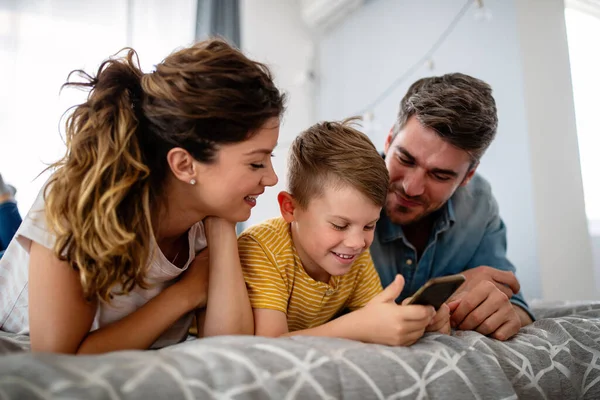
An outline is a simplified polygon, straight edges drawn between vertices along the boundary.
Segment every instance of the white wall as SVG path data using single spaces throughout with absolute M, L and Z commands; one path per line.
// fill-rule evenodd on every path
M 424 66 L 411 76 L 373 111 L 378 129 L 369 133 L 380 150 L 396 115 L 399 102 L 410 84 L 421 77 L 459 71 L 483 79 L 492 85 L 499 112 L 499 128 L 497 137 L 482 161 L 479 171 L 491 181 L 504 220 L 508 228 L 508 256 L 517 267 L 517 273 L 528 299 L 539 298 L 542 293 L 539 277 L 539 267 L 534 224 L 533 197 L 531 188 L 530 151 L 523 97 L 523 89 L 519 43 L 514 5 L 510 0 L 484 1 L 492 16 L 490 20 L 476 19 L 474 9 L 468 12 L 435 55 L 433 71 Z M 361 110 L 426 53 L 464 4 L 462 0 L 430 0 L 419 2 L 408 0 L 372 0 L 324 38 L 319 48 L 319 59 L 321 88 L 318 99 L 319 119 L 340 118 Z
M 274 73 L 276 84 L 288 94 L 287 108 L 280 131 L 279 143 L 273 161 L 275 169 L 279 177 L 279 184 L 272 188 L 267 188 L 265 192 L 259 199 L 250 219 L 244 224 L 247 226 L 280 215 L 276 197 L 278 192 L 286 188 L 285 166 L 289 145 L 295 136 L 314 122 L 314 84 L 307 75 L 312 69 L 314 49 L 312 36 L 301 20 L 299 2 L 292 0 L 241 0 L 241 47 L 249 57 L 267 64 Z
M 378 147 L 382 148 L 385 136 L 394 120 L 399 102 L 410 84 L 420 77 L 459 71 L 481 78 L 493 86 L 500 121 L 497 138 L 483 158 L 479 171 L 490 180 L 508 230 L 508 255 L 515 265 L 527 299 L 543 298 L 548 300 L 594 298 L 591 252 L 585 222 L 576 135 L 573 117 L 562 0 L 529 0 L 525 1 L 485 0 L 485 5 L 493 18 L 477 20 L 473 6 L 433 57 L 433 71 L 424 66 L 406 80 L 384 101 L 374 109 L 375 120 L 368 132 Z M 324 37 L 318 48 L 319 70 L 318 119 L 339 119 L 361 110 L 426 53 L 465 2 L 461 0 L 430 0 L 418 2 L 411 0 L 372 0 Z M 567 289 L 564 282 L 572 282 L 574 289 Z

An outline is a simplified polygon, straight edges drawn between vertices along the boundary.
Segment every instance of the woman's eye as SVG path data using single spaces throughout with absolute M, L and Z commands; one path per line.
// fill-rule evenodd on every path
M 252 168 L 257 169 L 259 169 L 264 168 L 264 164 L 250 164 Z
M 369 226 L 365 226 L 364 228 L 366 231 L 370 231 L 374 229 L 375 229 L 375 225 L 367 225 Z

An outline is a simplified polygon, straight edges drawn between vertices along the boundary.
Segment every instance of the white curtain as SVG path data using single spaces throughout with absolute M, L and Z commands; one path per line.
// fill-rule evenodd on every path
M 594 2 L 588 1 L 566 2 L 569 6 L 566 10 L 566 20 L 576 119 L 586 210 L 590 229 L 595 236 L 600 235 L 600 181 L 597 176 L 600 171 L 600 158 L 598 154 L 600 147 L 600 128 L 598 122 L 598 116 L 600 109 L 599 95 L 600 91 L 600 46 L 600 1 L 593 7 Z
M 196 20 L 196 0 L 172 0 L 165 2 L 157 0 L 0 0 L 0 172 L 7 182 L 18 188 L 17 199 L 22 213 L 27 212 L 48 175 L 36 178 L 46 166 L 64 154 L 65 149 L 62 139 L 63 123 L 61 116 L 69 107 L 82 101 L 86 94 L 69 88 L 58 95 L 61 87 L 70 71 L 80 68 L 93 73 L 102 61 L 126 46 L 133 46 L 138 52 L 143 70 L 148 71 L 174 49 L 190 44 L 194 40 Z

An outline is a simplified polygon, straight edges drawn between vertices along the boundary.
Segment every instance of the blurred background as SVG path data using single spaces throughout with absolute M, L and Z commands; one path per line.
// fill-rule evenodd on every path
M 274 161 L 281 183 L 265 191 L 246 226 L 279 214 L 275 195 L 285 188 L 285 164 L 288 145 L 299 132 L 317 121 L 359 115 L 364 118 L 363 128 L 380 150 L 396 115 L 398 104 L 410 84 L 421 77 L 459 71 L 490 82 L 497 102 L 500 122 L 497 138 L 483 159 L 478 171 L 490 181 L 508 230 L 508 256 L 515 265 L 527 299 L 562 300 L 597 299 L 600 286 L 600 138 L 596 116 L 600 114 L 600 0 L 166 0 L 0 0 L 0 170 L 5 180 L 18 188 L 17 198 L 21 212 L 25 215 L 48 175 L 38 176 L 46 166 L 64 154 L 61 115 L 71 106 L 82 101 L 85 94 L 71 90 L 59 92 L 70 71 L 79 68 L 93 73 L 102 61 L 127 45 L 137 49 L 145 73 L 173 50 L 212 35 L 222 35 L 254 58 L 272 67 L 278 84 L 290 96 Z

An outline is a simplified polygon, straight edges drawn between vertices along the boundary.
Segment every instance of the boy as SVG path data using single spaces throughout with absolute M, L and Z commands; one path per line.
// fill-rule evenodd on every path
M 351 127 L 350 121 L 318 123 L 300 134 L 291 145 L 288 163 L 288 191 L 280 192 L 278 199 L 282 216 L 251 227 L 241 234 L 238 242 L 241 261 L 254 315 L 256 335 L 276 337 L 294 335 L 329 336 L 389 345 L 410 345 L 418 340 L 426 330 L 449 332 L 449 313 L 446 305 L 436 313 L 432 307 L 414 305 L 398 306 L 394 301 L 403 289 L 404 281 L 400 274 L 392 284 L 383 290 L 368 249 L 373 240 L 374 229 L 388 192 L 389 178 L 385 163 L 367 136 Z M 344 309 L 350 309 L 350 313 L 336 318 Z

